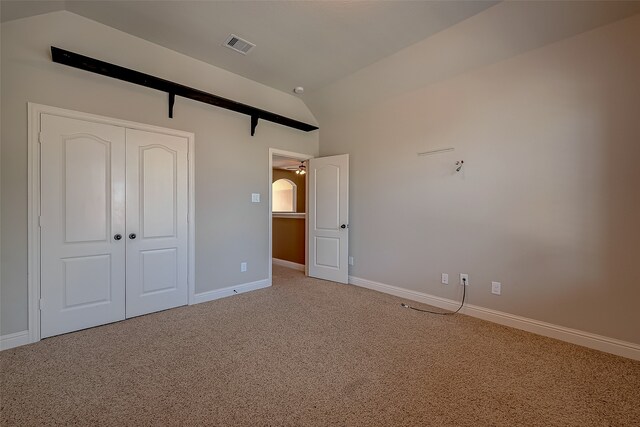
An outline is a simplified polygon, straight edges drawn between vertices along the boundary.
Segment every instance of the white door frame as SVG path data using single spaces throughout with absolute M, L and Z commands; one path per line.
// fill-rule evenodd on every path
M 194 134 L 187 132 L 86 113 L 28 102 L 28 260 L 28 322 L 29 342 L 33 343 L 41 340 L 40 321 L 40 259 L 41 255 L 39 218 L 41 210 L 40 201 L 41 192 L 40 183 L 40 165 L 41 161 L 39 148 L 41 115 L 46 114 L 118 126 L 126 128 L 161 133 L 186 138 L 188 142 L 188 216 L 188 305 L 195 304 L 195 207 Z
M 273 226 L 272 209 L 272 192 L 273 170 L 273 157 L 274 155 L 305 161 L 314 157 L 314 155 L 292 152 L 273 148 L 269 148 L 269 194 L 268 217 L 268 230 L 269 235 L 268 252 L 268 281 L 270 286 L 272 283 L 272 272 L 273 248 L 272 230 Z M 308 198 L 305 198 L 305 275 L 308 275 L 308 252 L 307 248 L 308 244 L 308 240 L 306 222 L 307 221 L 306 214 L 308 211 Z M 308 186 L 305 185 L 305 194 L 308 195 Z

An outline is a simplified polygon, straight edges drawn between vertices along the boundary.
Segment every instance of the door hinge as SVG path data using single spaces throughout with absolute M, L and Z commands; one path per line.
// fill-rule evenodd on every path
M 44 307 L 44 300 L 41 298 L 39 301 L 39 308 L 41 311 Z
M 43 136 L 42 132 L 39 132 L 38 135 L 38 143 L 41 144 L 42 144 L 43 140 Z
M 41 229 L 42 227 L 42 215 L 39 215 L 38 218 L 38 225 Z

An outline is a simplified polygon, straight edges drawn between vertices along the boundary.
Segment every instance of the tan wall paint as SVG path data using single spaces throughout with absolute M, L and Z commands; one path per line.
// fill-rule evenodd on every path
M 2 194 L 0 335 L 27 330 L 27 101 L 187 131 L 195 132 L 196 246 L 196 293 L 268 278 L 268 205 L 269 177 L 268 162 L 270 147 L 313 155 L 318 153 L 318 132 L 305 133 L 264 121 L 259 123 L 255 137 L 250 137 L 249 117 L 177 97 L 173 119 L 167 118 L 167 94 L 52 63 L 48 46 L 54 45 L 151 74 L 314 124 L 315 119 L 303 103 L 297 98 L 65 11 L 49 14 L 3 23 L 1 46 Z M 251 203 L 252 192 L 261 192 L 263 203 Z M 240 274 L 241 261 L 248 261 L 248 271 Z
M 272 237 L 273 248 L 272 256 L 275 258 L 289 261 L 300 264 L 305 264 L 305 220 L 294 218 L 273 218 Z M 297 212 L 305 212 L 306 190 L 306 175 L 299 175 L 294 172 L 280 169 L 273 169 L 273 182 L 279 179 L 288 179 L 294 182 L 297 187 L 297 195 L 296 206 Z
M 356 259 L 350 275 L 453 299 L 460 299 L 460 286 L 455 285 L 457 273 L 470 273 L 468 303 L 640 344 L 640 249 L 640 167 L 636 166 L 640 158 L 640 14 L 618 22 L 437 83 L 393 92 L 353 111 L 330 114 L 350 99 L 367 98 L 367 84 L 342 85 L 313 110 L 322 123 L 321 155 L 351 153 L 350 252 Z M 417 49 L 390 58 L 358 73 L 378 82 L 382 94 L 423 52 Z M 418 152 L 455 146 L 455 152 L 418 158 Z M 490 294 L 491 280 L 502 282 L 502 297 Z M 464 172 L 455 174 L 453 162 L 464 158 Z M 442 271 L 452 275 L 448 287 L 439 283 Z
M 273 258 L 284 260 L 304 265 L 305 263 L 305 218 L 273 218 L 273 226 L 272 230 L 273 250 L 272 254 Z

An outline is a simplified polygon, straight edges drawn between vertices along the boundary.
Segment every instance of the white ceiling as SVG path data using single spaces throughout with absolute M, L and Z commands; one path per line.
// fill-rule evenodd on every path
M 274 169 L 297 170 L 300 164 L 302 164 L 300 160 L 279 156 L 273 154 L 272 166 Z
M 274 88 L 290 92 L 297 86 L 305 86 L 303 98 L 313 109 L 327 97 L 344 103 L 337 94 L 347 94 L 355 82 L 367 83 L 366 96 L 360 96 L 364 102 L 377 91 L 398 91 L 411 85 L 428 83 L 559 40 L 640 12 L 640 1 L 512 1 L 508 2 L 484 1 L 371 1 L 175 1 L 60 0 L 39 1 L 27 0 L 0 0 L 0 18 L 4 21 L 60 10 L 67 10 L 206 62 Z M 384 63 L 386 59 L 432 40 L 439 46 L 420 63 L 399 74 L 400 78 L 377 80 L 372 85 L 361 71 Z M 247 56 L 241 55 L 221 45 L 231 32 L 257 45 Z M 470 22 L 478 22 L 484 29 L 469 31 Z M 448 37 L 457 43 L 443 42 Z
M 306 97 L 304 101 L 321 125 L 328 116 L 341 117 L 350 112 L 376 105 L 402 94 L 446 80 L 467 72 L 506 60 L 515 56 L 580 34 L 636 14 L 640 13 L 640 1 L 505 1 L 376 62 Z
M 303 86 L 308 93 L 334 82 L 378 60 L 461 21 L 493 5 L 495 1 L 224 1 L 12 1 L 2 0 L 2 21 L 63 9 L 67 10 L 275 88 L 288 92 L 297 86 Z M 231 32 L 255 44 L 255 48 L 245 57 L 221 45 Z

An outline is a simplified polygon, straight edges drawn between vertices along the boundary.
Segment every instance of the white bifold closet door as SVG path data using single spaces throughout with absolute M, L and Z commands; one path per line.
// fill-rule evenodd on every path
M 135 316 L 187 304 L 187 142 L 185 138 L 163 134 L 134 130 L 106 124 L 43 114 L 41 121 L 41 336 L 46 337 L 112 322 Z

